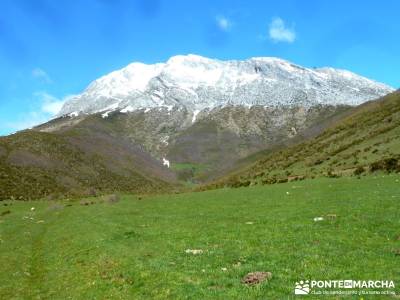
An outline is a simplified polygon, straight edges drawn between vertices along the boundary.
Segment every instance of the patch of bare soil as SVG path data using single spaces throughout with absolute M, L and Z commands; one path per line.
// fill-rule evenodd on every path
M 242 279 L 242 283 L 249 285 L 255 285 L 271 279 L 272 277 L 272 273 L 270 272 L 251 272 L 253 273 L 249 273 Z

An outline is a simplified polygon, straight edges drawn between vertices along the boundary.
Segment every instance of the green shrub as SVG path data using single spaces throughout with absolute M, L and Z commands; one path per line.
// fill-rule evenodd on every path
M 338 178 L 341 177 L 337 174 L 333 173 L 333 171 L 332 170 L 328 170 L 327 173 L 327 177 L 332 178 Z
M 400 171 L 400 167 L 399 162 L 397 158 L 391 157 L 393 158 L 389 158 L 371 163 L 370 166 L 370 171 L 373 172 L 381 170 L 389 173 L 392 172 L 398 172 Z
M 358 176 L 359 175 L 360 175 L 365 172 L 365 171 L 364 167 L 360 166 L 358 166 L 354 171 L 354 175 Z

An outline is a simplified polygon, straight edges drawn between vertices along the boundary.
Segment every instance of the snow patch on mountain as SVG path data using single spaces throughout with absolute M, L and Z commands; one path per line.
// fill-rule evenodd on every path
M 196 123 L 195 122 L 197 118 L 198 113 L 199 115 L 200 110 L 195 110 L 193 113 L 192 119 L 192 123 Z
M 68 115 L 82 113 L 91 114 L 101 112 L 105 118 L 110 112 L 118 110 L 125 113 L 141 110 L 147 111 L 154 108 L 166 108 L 169 113 L 174 107 L 180 108 L 184 107 L 193 114 L 192 122 L 196 122 L 197 114 L 205 109 L 210 109 L 232 105 L 248 106 L 259 105 L 266 107 L 297 106 L 310 107 L 316 105 L 357 105 L 384 95 L 395 90 L 393 88 L 360 76 L 348 71 L 329 68 L 310 69 L 299 66 L 279 58 L 265 57 L 256 57 L 241 61 L 224 61 L 206 58 L 196 55 L 179 55 L 171 58 L 165 63 L 150 65 L 139 63 L 133 63 L 122 69 L 111 73 L 92 82 L 83 93 L 67 101 L 58 115 Z

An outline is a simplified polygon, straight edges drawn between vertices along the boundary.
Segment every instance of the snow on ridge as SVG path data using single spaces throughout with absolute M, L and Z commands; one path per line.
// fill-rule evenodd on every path
M 198 109 L 193 112 L 192 123 L 196 123 L 195 122 L 197 118 L 197 116 L 200 112 L 200 110 Z
M 166 108 L 169 113 L 173 106 L 184 107 L 193 113 L 194 122 L 199 111 L 227 105 L 240 105 L 247 106 L 251 105 L 274 106 L 297 105 L 310 106 L 316 104 L 338 104 L 357 105 L 384 95 L 395 90 L 390 87 L 345 70 L 341 70 L 330 68 L 320 68 L 312 69 L 303 67 L 282 59 L 273 57 L 255 57 L 242 61 L 231 60 L 223 61 L 190 54 L 171 57 L 167 62 L 150 65 L 139 63 L 133 63 L 122 69 L 111 73 L 100 78 L 91 83 L 83 93 L 67 101 L 64 105 L 59 115 L 66 115 L 76 112 L 91 114 L 101 112 L 107 118 L 109 112 L 116 110 L 126 113 L 141 109 Z

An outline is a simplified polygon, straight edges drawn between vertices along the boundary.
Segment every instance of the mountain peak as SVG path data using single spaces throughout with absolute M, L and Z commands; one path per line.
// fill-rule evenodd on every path
M 188 54 L 186 55 L 180 55 L 172 56 L 169 60 L 168 58 L 167 64 L 179 63 L 186 62 L 196 62 L 207 63 L 214 60 L 209 58 L 194 54 Z
M 317 104 L 336 105 L 356 105 L 382 96 L 394 90 L 390 87 L 373 81 L 348 71 L 329 68 L 312 69 L 303 67 L 282 59 L 274 57 L 254 57 L 243 61 L 235 60 L 223 61 L 192 54 L 172 56 L 166 63 L 146 64 L 135 62 L 120 70 L 115 71 L 96 80 L 80 95 L 66 102 L 59 115 L 67 115 L 85 113 L 89 114 L 108 111 L 119 110 L 125 112 L 143 109 L 147 110 L 159 107 L 184 107 L 190 111 L 200 111 L 228 105 L 239 105 L 246 106 L 259 105 L 267 107 L 286 106 L 302 106 L 309 107 Z

